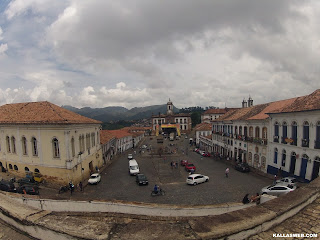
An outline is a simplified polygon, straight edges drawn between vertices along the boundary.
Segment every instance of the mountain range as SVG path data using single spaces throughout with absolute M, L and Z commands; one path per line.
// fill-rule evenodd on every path
M 151 118 L 152 114 L 166 114 L 167 110 L 167 105 L 165 104 L 163 105 L 157 105 L 142 107 L 135 107 L 131 109 L 128 109 L 124 107 L 118 106 L 113 106 L 102 108 L 93 108 L 87 107 L 81 108 L 77 108 L 67 105 L 61 106 L 68 110 L 72 111 L 81 115 L 87 117 L 104 122 L 113 122 L 123 120 L 132 121 Z M 174 112 L 177 113 L 180 111 L 179 109 L 174 107 Z

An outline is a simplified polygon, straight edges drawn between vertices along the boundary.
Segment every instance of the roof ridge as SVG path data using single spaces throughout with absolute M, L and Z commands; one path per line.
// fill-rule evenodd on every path
M 53 112 L 59 116 L 62 120 L 68 122 L 68 120 L 62 117 L 61 114 L 60 114 L 51 106 L 54 104 L 47 102 L 49 101 L 44 101 L 44 103 L 48 105 L 53 111 Z

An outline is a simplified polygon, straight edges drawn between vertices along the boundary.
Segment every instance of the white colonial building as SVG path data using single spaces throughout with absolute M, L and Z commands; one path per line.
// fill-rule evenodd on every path
M 214 151 L 222 155 L 238 161 L 246 162 L 251 166 L 264 172 L 286 176 L 293 175 L 303 180 L 309 181 L 315 179 L 319 174 L 320 136 L 320 90 L 318 90 L 307 96 L 295 98 L 253 106 L 252 103 L 249 108 L 245 103 L 242 108 L 237 110 L 231 110 L 213 122 L 212 131 L 213 129 L 212 142 Z
M 100 126 L 101 122 L 87 118 L 48 102 L 32 102 L 28 103 L 7 104 L 0 107 L 0 166 L 11 173 L 18 176 L 25 176 L 25 172 L 39 172 L 49 181 L 54 181 L 62 183 L 66 183 L 69 181 L 78 182 L 89 176 L 90 172 L 94 171 L 95 167 L 99 167 L 103 164 L 100 143 Z

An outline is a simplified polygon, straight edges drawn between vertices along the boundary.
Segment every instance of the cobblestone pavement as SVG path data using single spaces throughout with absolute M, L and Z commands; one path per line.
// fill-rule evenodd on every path
M 178 149 L 178 153 L 164 156 L 151 156 L 150 152 L 146 151 L 140 155 L 138 151 L 134 156 L 140 167 L 140 172 L 145 174 L 149 181 L 149 186 L 138 186 L 135 181 L 135 177 L 128 174 L 128 161 L 127 156 L 128 152 L 118 155 L 111 165 L 101 172 L 102 180 L 98 185 L 86 186 L 83 192 L 75 191 L 72 197 L 69 192 L 61 194 L 57 194 L 57 190 L 53 191 L 50 189 L 40 189 L 41 198 L 84 200 L 116 200 L 170 204 L 203 205 L 217 204 L 229 202 L 240 202 L 246 193 L 253 195 L 261 190 L 261 188 L 273 182 L 268 178 L 251 173 L 242 173 L 235 170 L 226 162 L 210 158 L 202 157 L 198 154 L 192 151 L 188 144 L 188 139 L 182 139 L 173 141 L 165 140 L 162 145 L 148 139 L 145 144 L 152 145 L 154 149 L 160 146 L 166 147 L 171 143 L 176 145 L 169 147 L 173 150 Z M 179 165 L 175 168 L 170 165 L 171 161 L 180 163 L 180 159 L 186 159 L 190 162 L 195 164 L 197 168 L 196 173 L 200 173 L 210 177 L 209 182 L 194 186 L 187 186 L 186 181 L 188 173 L 183 166 Z M 154 184 L 160 185 L 166 192 L 166 196 L 151 197 L 150 194 Z M 229 179 L 225 177 L 225 171 L 226 167 L 230 167 Z M 187 155 L 185 149 L 189 147 Z
M 6 223 L 0 219 L 0 240 L 33 240 L 36 238 L 33 238 L 24 234 L 19 232 L 18 230 L 13 228 Z
M 299 213 L 283 222 L 277 226 L 269 230 L 256 235 L 249 238 L 251 240 L 258 240 L 281 239 L 320 239 L 320 196 L 319 198 L 302 210 Z M 314 234 L 316 233 L 318 237 L 308 237 L 310 238 L 305 237 L 281 237 L 277 238 L 273 237 L 273 234 L 280 234 L 283 236 L 286 234 Z

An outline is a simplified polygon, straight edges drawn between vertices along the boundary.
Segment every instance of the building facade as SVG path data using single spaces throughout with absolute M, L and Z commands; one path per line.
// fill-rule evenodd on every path
M 100 143 L 100 126 L 101 122 L 87 118 L 67 110 L 48 102 L 35 102 L 31 103 L 6 104 L 0 107 L 0 165 L 9 172 L 17 176 L 24 177 L 26 172 L 38 172 L 42 174 L 46 180 L 62 183 L 66 183 L 70 181 L 78 182 L 89 176 L 94 170 L 96 166 L 99 167 L 103 164 Z
M 192 125 L 191 117 L 189 113 L 184 113 L 174 114 L 173 109 L 173 103 L 172 103 L 169 98 L 169 102 L 167 104 L 167 114 L 164 114 L 152 115 L 151 120 L 152 118 L 152 130 L 156 136 L 157 134 L 164 132 L 169 133 L 173 131 L 178 135 L 180 136 L 181 133 L 187 133 L 191 131 Z
M 239 162 L 246 162 L 252 167 L 271 174 L 279 174 L 283 176 L 295 176 L 300 179 L 306 181 L 310 181 L 319 176 L 320 136 L 320 89 L 306 96 L 257 105 L 256 106 L 243 104 L 243 108 L 236 110 L 232 110 L 214 121 L 212 128 L 213 133 L 212 138 L 213 147 L 214 151 L 224 156 L 229 157 Z

